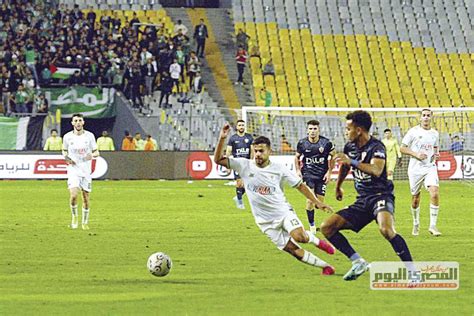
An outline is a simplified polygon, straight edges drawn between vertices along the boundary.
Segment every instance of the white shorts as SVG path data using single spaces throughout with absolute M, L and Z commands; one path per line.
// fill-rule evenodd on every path
M 75 188 L 79 188 L 84 191 L 89 192 L 91 192 L 92 188 L 92 178 L 90 177 L 70 176 L 69 175 L 67 183 L 69 189 Z
M 291 212 L 285 217 L 274 221 L 269 223 L 257 224 L 263 233 L 281 250 L 287 245 L 290 238 L 290 232 L 299 227 L 303 227 L 303 225 L 295 213 Z
M 432 166 L 434 167 L 426 169 L 420 171 L 416 170 L 416 172 L 408 172 L 410 186 L 410 190 L 412 195 L 417 195 L 420 191 L 423 184 L 427 190 L 429 186 L 439 186 L 439 181 L 438 174 L 436 166 Z

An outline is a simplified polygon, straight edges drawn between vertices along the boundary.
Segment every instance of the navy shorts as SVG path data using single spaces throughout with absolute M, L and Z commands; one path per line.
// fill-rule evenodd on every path
M 395 210 L 395 198 L 393 194 L 378 194 L 370 196 L 358 197 L 355 202 L 355 203 L 341 210 L 336 213 L 345 219 L 351 225 L 350 229 L 355 232 L 359 232 L 363 228 L 376 219 L 377 215 L 380 211 L 387 211 L 393 215 Z
M 324 182 L 324 180 L 315 178 L 307 178 L 303 177 L 303 182 L 310 188 L 314 191 L 314 193 L 321 196 L 325 196 L 326 190 L 326 185 Z

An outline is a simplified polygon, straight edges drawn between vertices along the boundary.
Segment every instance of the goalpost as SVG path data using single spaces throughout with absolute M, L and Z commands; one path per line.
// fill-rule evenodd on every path
M 385 129 L 391 129 L 393 136 L 401 146 L 401 141 L 407 130 L 420 123 L 421 108 L 344 108 L 328 107 L 324 108 L 306 107 L 242 107 L 242 118 L 246 123 L 247 132 L 253 135 L 264 135 L 270 138 L 274 155 L 294 155 L 299 139 L 306 137 L 306 122 L 312 119 L 317 119 L 320 123 L 320 134 L 330 139 L 335 145 L 337 151 L 342 151 L 345 144 L 345 118 L 348 113 L 357 110 L 365 110 L 371 114 L 373 123 L 370 133 L 379 139 L 383 138 Z M 430 108 L 433 112 L 432 126 L 440 133 L 440 158 L 438 162 L 438 170 L 440 179 L 460 179 L 469 184 L 474 184 L 474 107 L 442 108 Z M 402 155 L 402 166 L 395 169 L 394 180 L 407 180 L 406 170 L 409 157 Z

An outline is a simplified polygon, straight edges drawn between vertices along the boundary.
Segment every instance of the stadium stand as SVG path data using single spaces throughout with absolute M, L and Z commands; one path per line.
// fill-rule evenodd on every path
M 342 0 L 338 1 L 316 0 L 259 0 L 251 1 L 235 0 L 232 5 L 236 32 L 242 28 L 253 40 L 250 45 L 257 45 L 260 51 L 261 59 L 255 57 L 250 60 L 255 94 L 264 86 L 276 97 L 273 105 L 280 106 L 404 107 L 445 106 L 473 106 L 474 75 L 472 69 L 474 42 L 472 31 L 472 2 L 447 0 L 440 1 Z M 262 66 L 271 58 L 275 66 L 276 75 L 262 77 Z M 262 105 L 263 101 L 256 99 L 257 105 Z

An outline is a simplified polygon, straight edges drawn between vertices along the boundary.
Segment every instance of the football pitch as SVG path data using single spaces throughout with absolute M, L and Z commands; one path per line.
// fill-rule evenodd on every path
M 65 181 L 0 181 L 0 315 L 123 315 L 155 314 L 160 315 L 232 315 L 279 314 L 329 315 L 338 314 L 367 315 L 400 315 L 404 314 L 427 315 L 473 315 L 473 204 L 472 187 L 458 182 L 442 182 L 440 186 L 441 204 L 438 227 L 444 236 L 436 238 L 428 235 L 429 213 L 427 192 L 422 194 L 421 229 L 419 237 L 411 236 L 410 196 L 407 182 L 396 182 L 396 229 L 406 240 L 416 261 L 457 261 L 460 265 L 460 289 L 452 291 L 375 291 L 369 289 L 369 272 L 352 282 L 343 281 L 342 276 L 350 267 L 350 262 L 340 253 L 330 256 L 311 246 L 304 246 L 336 267 L 336 276 L 321 276 L 319 269 L 301 263 L 286 253 L 279 251 L 256 226 L 245 197 L 247 211 L 236 210 L 232 199 L 236 190 L 220 181 L 94 181 L 91 203 L 90 231 L 69 230 L 68 192 Z M 373 223 L 358 234 L 344 233 L 357 251 L 368 261 L 397 261 L 398 257 Z M 161 278 L 153 277 L 146 268 L 147 257 L 158 250 L 169 254 L 173 261 L 173 268 L 168 276 Z M 353 202 L 356 196 L 350 181 L 345 184 L 345 198 L 341 203 L 334 200 L 334 181 L 328 188 L 327 202 L 337 210 Z M 286 188 L 286 194 L 302 221 L 306 224 L 305 199 L 296 189 Z M 317 211 L 317 222 L 327 215 Z

